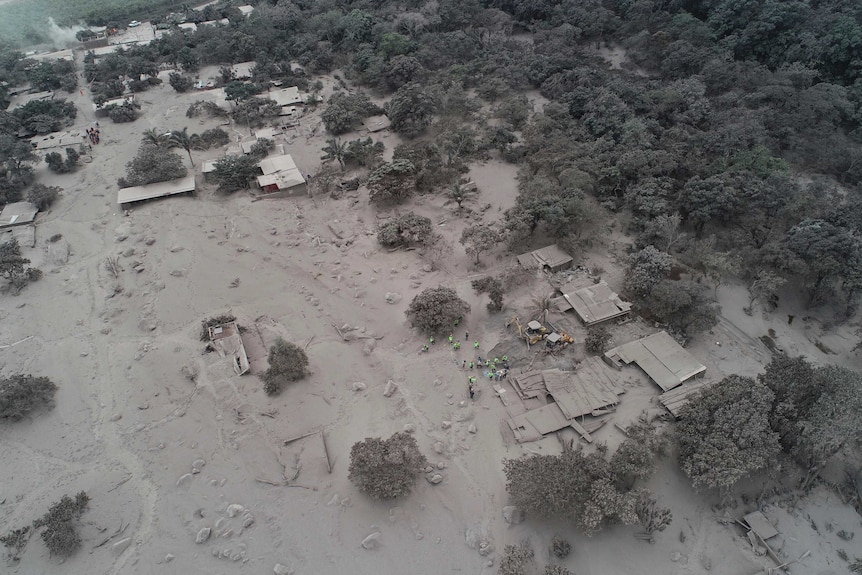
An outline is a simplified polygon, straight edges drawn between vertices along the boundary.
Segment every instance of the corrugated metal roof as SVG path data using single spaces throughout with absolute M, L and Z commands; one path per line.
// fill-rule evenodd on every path
M 193 174 L 184 178 L 180 179 L 134 187 L 123 188 L 118 191 L 118 204 L 122 204 L 190 192 L 196 189 L 195 179 Z

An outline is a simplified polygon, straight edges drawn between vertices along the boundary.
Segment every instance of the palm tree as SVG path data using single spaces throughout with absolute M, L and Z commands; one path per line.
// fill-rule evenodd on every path
M 457 202 L 459 214 L 461 213 L 463 203 L 475 190 L 469 188 L 459 182 L 457 182 L 448 189 L 447 194 L 448 200 Z
M 143 132 L 142 137 L 143 144 L 150 144 L 159 147 L 165 146 L 168 142 L 167 135 L 169 134 L 161 133 L 159 129 L 153 128 Z
M 186 126 L 180 131 L 174 130 L 169 133 L 168 138 L 169 143 L 173 146 L 180 147 L 187 151 L 192 166 L 195 165 L 192 157 L 191 150 L 194 146 L 199 138 L 198 134 L 189 134 Z
M 327 140 L 327 145 L 321 150 L 326 154 L 320 158 L 324 161 L 337 160 L 339 163 L 342 171 L 344 170 L 345 166 L 344 158 L 347 150 L 347 144 L 336 138 L 331 138 Z

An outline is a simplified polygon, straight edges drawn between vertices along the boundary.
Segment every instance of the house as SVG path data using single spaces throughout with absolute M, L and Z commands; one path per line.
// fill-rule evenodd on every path
M 547 269 L 552 272 L 558 272 L 570 268 L 574 259 L 566 253 L 555 244 L 517 256 L 517 259 L 521 266 L 527 269 Z
M 117 44 L 110 44 L 105 46 L 94 48 L 88 52 L 93 53 L 94 61 L 97 61 L 104 57 L 116 52 L 124 47 Z
M 193 33 L 197 31 L 197 25 L 194 23 L 181 23 L 176 26 L 184 32 Z
M 281 196 L 302 194 L 306 192 L 306 181 L 290 155 L 281 155 L 264 158 L 259 164 L 263 175 L 257 177 L 257 183 L 264 194 L 277 194 Z
M 249 61 L 235 64 L 230 67 L 231 71 L 232 77 L 238 80 L 246 80 L 252 78 L 252 70 L 255 65 L 255 61 Z
M 241 5 L 243 6 L 238 6 L 237 8 L 241 13 L 244 17 L 248 18 L 254 10 L 254 7 L 250 5 Z
M 38 151 L 47 153 L 53 149 L 75 147 L 82 143 L 85 143 L 85 135 L 81 132 L 69 131 L 36 136 L 31 138 L 30 141 L 34 148 Z
M 604 354 L 605 361 L 611 365 L 621 369 L 622 365 L 637 364 L 664 392 L 673 389 L 689 380 L 701 375 L 706 371 L 706 367 L 700 363 L 671 337 L 667 332 L 662 331 L 641 339 L 613 348 Z
M 568 282 L 558 289 L 562 295 L 552 301 L 562 313 L 572 310 L 576 313 L 586 327 L 593 325 L 629 314 L 633 304 L 623 301 L 603 280 L 596 283 L 589 278 L 583 277 Z
M 75 63 L 74 62 L 74 52 L 70 49 L 53 52 L 27 55 L 26 58 L 42 62 L 53 62 L 57 60 L 63 60 Z
M 391 123 L 387 116 L 383 115 L 376 116 L 372 116 L 364 119 L 363 124 L 368 132 L 373 133 L 389 128 Z
M 123 188 L 118 191 L 118 196 L 117 203 L 124 208 L 129 204 L 141 201 L 186 193 L 194 192 L 196 188 L 195 177 L 192 175 L 184 178 L 162 182 L 133 187 Z
M 200 25 L 205 26 L 226 26 L 230 24 L 230 22 L 227 18 L 223 18 L 219 20 L 212 20 L 201 22 Z
M 11 112 L 16 109 L 23 106 L 32 101 L 53 99 L 54 93 L 53 91 L 45 91 L 41 92 L 20 94 L 11 98 L 7 110 Z
M 108 109 L 114 106 L 121 106 L 135 101 L 135 97 L 134 94 L 129 94 L 106 101 L 100 105 L 93 103 L 93 109 L 95 113 L 103 115 L 107 113 Z
M 574 371 L 563 371 L 556 369 L 527 371 L 510 377 L 509 381 L 520 400 L 539 406 L 522 411 L 508 399 L 507 412 L 523 411 L 506 421 L 519 443 L 538 440 L 545 436 L 570 426 L 587 441 L 592 442 L 590 431 L 606 422 L 607 418 L 599 420 L 591 418 L 600 418 L 609 414 L 619 402 L 619 396 L 625 392 L 625 388 L 612 370 L 597 358 L 588 358 Z
M 208 327 L 208 334 L 213 347 L 221 357 L 231 357 L 233 361 L 233 368 L 237 375 L 241 375 L 249 371 L 250 365 L 244 346 L 239 328 L 236 321 L 231 321 L 220 325 Z
M 39 209 L 33 204 L 29 202 L 14 202 L 6 205 L 0 213 L 0 229 L 28 224 L 33 222 Z

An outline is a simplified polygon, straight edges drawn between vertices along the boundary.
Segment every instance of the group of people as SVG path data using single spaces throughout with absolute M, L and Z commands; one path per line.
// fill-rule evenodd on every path
M 100 130 L 98 122 L 95 122 L 94 127 L 86 129 L 86 133 L 92 145 L 96 145 L 100 143 Z
M 486 369 L 485 374 L 489 379 L 499 381 L 507 377 L 509 370 L 508 356 L 505 355 L 501 358 L 483 358 L 478 355 L 476 361 L 467 361 L 466 359 L 462 361 L 462 369 Z M 468 377 L 468 387 L 469 395 L 472 400 L 475 396 L 476 390 L 475 385 L 478 379 L 474 376 Z M 454 351 L 458 351 L 461 347 L 461 342 L 455 340 L 453 334 L 448 335 L 448 341 Z M 429 344 L 425 344 L 422 349 L 422 352 L 428 352 L 430 348 L 429 345 L 434 345 L 437 343 L 433 335 L 429 339 Z M 474 341 L 473 344 L 475 350 L 479 350 L 480 346 L 479 341 Z M 465 332 L 465 340 L 469 340 L 469 332 Z

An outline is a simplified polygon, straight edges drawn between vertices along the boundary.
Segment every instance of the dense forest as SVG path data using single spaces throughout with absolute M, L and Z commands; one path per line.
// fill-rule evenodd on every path
M 496 154 L 520 167 L 517 205 L 505 213 L 503 225 L 512 246 L 550 237 L 574 252 L 594 239 L 608 212 L 637 240 L 625 289 L 642 307 L 683 334 L 707 328 L 715 321 L 706 284 L 737 276 L 748 282 L 754 302 L 769 306 L 783 282 L 799 283 L 811 305 L 829 301 L 841 318 L 853 313 L 862 283 L 862 202 L 857 194 L 862 175 L 862 4 L 850 1 L 674 0 L 457 0 L 409 1 L 284 0 L 258 3 L 247 20 L 223 5 L 188 14 L 190 21 L 230 17 L 228 28 L 202 27 L 192 34 L 175 32 L 149 44 L 86 65 L 86 79 L 106 85 L 129 72 L 155 74 L 155 63 L 168 63 L 191 75 L 201 66 L 256 60 L 253 82 L 261 89 L 275 78 L 308 87 L 306 75 L 334 73 L 344 86 L 362 86 L 366 94 L 345 90 L 333 96 L 323 114 L 324 124 L 335 135 L 377 110 L 366 95 L 384 97 L 393 129 L 408 140 L 394 154 L 418 193 L 447 190 L 470 160 Z M 0 71 L 8 79 L 22 70 L 6 48 Z M 624 55 L 621 68 L 608 65 L 608 47 Z M 528 92 L 548 99 L 541 110 L 531 110 Z

